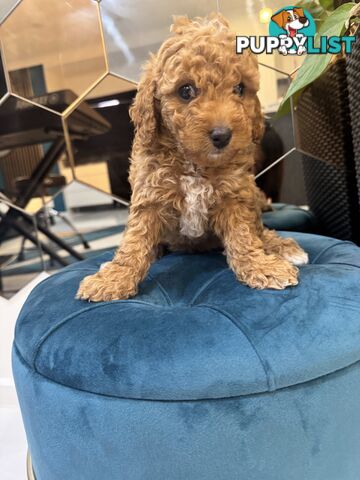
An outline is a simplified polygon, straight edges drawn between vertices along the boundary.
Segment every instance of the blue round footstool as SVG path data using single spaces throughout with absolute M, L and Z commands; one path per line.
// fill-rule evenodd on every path
M 263 212 L 262 219 L 265 226 L 270 229 L 296 232 L 319 233 L 320 229 L 316 218 L 312 212 L 291 204 L 277 203 L 273 203 L 271 211 Z
M 17 324 L 13 354 L 13 369 L 35 475 L 38 480 L 360 480 L 360 249 L 351 243 L 308 234 L 292 234 L 310 255 L 310 264 L 301 268 L 300 285 L 281 291 L 256 291 L 238 283 L 221 253 L 196 255 L 169 254 L 154 264 L 137 297 L 132 300 L 93 304 L 74 299 L 80 279 L 98 269 L 100 264 L 111 259 L 111 253 L 65 268 L 36 287 L 26 302 Z

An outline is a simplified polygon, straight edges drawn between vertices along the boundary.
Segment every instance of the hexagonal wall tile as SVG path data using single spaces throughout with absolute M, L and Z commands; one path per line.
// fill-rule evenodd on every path
M 147 60 L 150 51 L 156 52 L 164 39 L 168 36 L 173 15 L 203 16 L 218 9 L 216 0 L 184 0 L 180 2 L 173 0 L 144 1 L 140 0 L 101 0 L 100 5 L 104 32 L 107 49 L 110 72 L 128 80 L 138 81 L 141 71 L 142 64 Z
M 98 129 L 97 134 L 84 140 L 72 141 L 71 152 L 75 166 L 75 178 L 79 181 L 96 188 L 117 198 L 127 201 L 130 195 L 130 189 L 127 181 L 129 160 L 133 135 L 133 130 L 128 113 L 129 106 L 135 94 L 136 87 L 134 83 L 126 81 L 109 74 L 86 98 L 84 102 L 72 112 L 66 120 L 70 130 L 72 122 L 86 109 L 91 108 L 93 113 L 94 130 Z
M 258 94 L 262 107 L 265 118 L 265 132 L 256 155 L 256 173 L 260 175 L 262 171 L 264 174 L 259 182 L 260 187 L 266 190 L 265 186 L 268 182 L 273 184 L 274 189 L 276 181 L 271 182 L 270 178 L 277 179 L 280 184 L 283 176 L 284 170 L 281 159 L 285 158 L 295 150 L 295 137 L 292 111 L 284 116 L 278 118 L 276 114 L 279 105 L 290 84 L 291 80 L 289 76 L 269 67 L 259 64 L 260 82 L 260 89 Z M 274 201 L 279 198 L 275 192 L 270 195 Z M 264 173 L 265 169 L 269 173 Z
M 304 180 L 303 163 L 302 155 L 295 149 L 291 149 L 281 157 L 281 161 L 274 166 L 269 172 L 264 170 L 257 175 L 257 184 L 267 195 L 274 202 L 291 203 L 297 205 L 306 205 L 306 196 Z M 270 140 L 274 138 L 270 135 Z
M 0 25 L 5 19 L 13 10 L 20 2 L 22 0 L 1 0 L 0 7 Z
M 289 5 L 288 0 L 267 0 L 266 3 L 259 0 L 255 0 L 244 2 L 239 2 L 235 0 L 218 0 L 219 10 L 229 21 L 232 28 L 237 35 L 254 36 L 267 36 L 269 29 L 269 23 L 271 19 L 271 15 L 280 9 Z M 271 54 L 262 54 L 258 56 L 259 60 L 264 64 L 268 65 L 275 68 L 281 72 L 289 74 L 301 65 L 306 55 L 301 56 L 295 55 L 291 55 L 283 56 L 276 51 Z M 263 13 L 264 9 L 268 10 L 265 15 Z
M 289 178 L 296 177 L 299 181 L 299 172 L 301 169 L 300 161 L 301 157 L 296 152 L 294 126 L 292 112 L 282 117 L 277 117 L 276 113 L 279 105 L 291 81 L 289 76 L 265 65 L 259 65 L 260 81 L 259 99 L 261 103 L 265 119 L 265 132 L 260 144 L 256 151 L 255 160 L 255 173 L 258 175 L 257 182 L 261 189 L 274 201 L 278 201 L 284 198 L 284 183 L 289 182 Z M 295 175 L 291 175 L 291 169 L 293 165 Z
M 61 116 L 45 110 L 10 95 L 0 106 L 0 190 L 14 203 L 31 215 L 36 213 L 43 206 L 43 201 L 47 201 L 66 185 L 73 180 L 73 172 L 66 155 L 66 149 L 60 149 L 56 158 L 51 164 L 43 180 L 37 182 L 37 187 L 31 190 L 30 183 L 30 178 L 43 162 L 44 157 L 49 151 L 54 152 L 53 142 L 57 143 L 63 136 L 63 129 Z
M 64 205 L 64 209 L 55 209 L 53 203 L 48 204 L 39 214 L 38 218 L 47 218 L 51 219 L 49 227 L 52 232 L 62 239 L 68 247 L 72 248 L 79 254 L 85 257 L 97 254 L 100 250 L 113 248 L 119 245 L 120 238 L 127 220 L 127 209 L 114 208 L 113 201 L 110 196 L 82 183 L 74 181 L 61 192 Z M 63 249 L 56 250 L 68 263 L 75 262 L 75 258 Z
M 172 22 L 172 15 L 186 14 L 191 17 L 202 16 L 214 11 L 220 11 L 229 21 L 235 33 L 245 35 L 268 35 L 268 25 L 261 22 L 259 16 L 261 10 L 264 6 L 264 2 L 256 1 L 241 3 L 235 0 L 204 0 L 196 2 L 189 0 L 180 2 L 162 0 L 142 2 L 141 0 L 101 0 L 100 5 L 104 32 L 108 55 L 110 72 L 130 80 L 138 81 L 141 70 L 141 66 L 148 57 L 149 51 L 156 52 L 163 40 L 169 35 L 169 28 Z M 303 57 L 291 56 L 285 58 L 276 52 L 272 55 L 261 55 L 263 62 L 272 66 L 285 73 L 290 73 L 302 63 Z M 288 4 L 285 0 L 276 1 L 271 0 L 268 6 L 273 12 Z
M 1 34 L 5 64 L 9 74 L 11 91 L 21 97 L 30 99 L 41 106 L 46 106 L 55 111 L 62 112 L 107 72 L 107 68 L 99 18 L 98 3 L 92 0 L 69 0 L 65 1 L 51 0 L 23 0 L 1 25 Z M 55 94 L 46 99 L 44 95 L 49 93 Z
M 0 192 L 0 217 L 5 218 L 8 212 L 12 212 L 6 225 L 0 221 L 1 248 L 0 265 L 4 274 L 4 278 L 10 275 L 26 275 L 44 270 L 58 269 L 62 265 L 72 263 L 78 259 L 96 254 L 103 249 L 117 248 L 127 220 L 127 209 L 114 209 L 113 200 L 109 195 L 100 192 L 87 185 L 73 181 L 33 215 L 28 215 L 25 219 L 22 215 L 23 210 L 13 204 Z M 13 219 L 20 220 L 20 227 L 32 235 L 33 243 L 27 238 L 24 243 L 23 231 L 17 229 Z M 4 228 L 6 233 L 10 229 L 17 234 L 9 239 L 3 238 Z M 45 235 L 47 229 L 52 235 Z M 61 201 L 58 206 L 59 196 Z M 55 241 L 54 235 L 59 240 Z

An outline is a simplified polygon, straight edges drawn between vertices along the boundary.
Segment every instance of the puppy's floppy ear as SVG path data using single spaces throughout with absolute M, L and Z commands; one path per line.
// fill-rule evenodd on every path
M 253 143 L 258 144 L 259 144 L 263 136 L 265 126 L 264 122 L 264 118 L 261 109 L 261 105 L 259 100 L 257 96 L 256 95 L 253 119 L 252 133 Z
M 279 27 L 284 28 L 284 27 L 287 22 L 287 17 L 288 15 L 286 11 L 284 10 L 281 11 L 271 17 L 271 20 L 275 22 Z
M 143 145 L 148 146 L 152 144 L 156 138 L 158 126 L 157 122 L 156 101 L 155 97 L 156 89 L 156 82 L 154 76 L 154 72 L 155 56 L 152 56 L 148 63 L 145 65 L 143 74 L 138 85 L 137 94 L 129 111 L 130 117 L 135 127 L 135 132 L 140 138 Z
M 304 11 L 303 8 L 295 7 L 294 7 L 293 11 L 299 15 L 299 17 L 305 17 Z

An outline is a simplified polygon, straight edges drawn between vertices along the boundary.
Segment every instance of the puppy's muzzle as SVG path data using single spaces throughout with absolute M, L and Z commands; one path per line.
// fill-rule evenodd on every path
M 214 146 L 215 147 L 219 149 L 225 148 L 229 143 L 231 139 L 232 135 L 232 132 L 230 128 L 222 127 L 217 127 L 212 130 L 211 130 L 209 135 Z

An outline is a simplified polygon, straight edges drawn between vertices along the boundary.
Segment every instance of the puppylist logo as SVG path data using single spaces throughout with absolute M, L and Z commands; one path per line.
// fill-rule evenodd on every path
M 269 19 L 269 36 L 236 36 L 236 52 L 240 54 L 248 47 L 254 53 L 258 54 L 262 53 L 271 54 L 276 50 L 283 55 L 322 54 L 339 54 L 344 47 L 345 53 L 350 53 L 353 43 L 357 39 L 353 36 L 319 36 L 315 46 L 316 25 L 312 15 L 305 9 L 293 6 L 289 6 L 280 9 L 273 14 Z
M 316 27 L 315 22 L 311 14 L 302 8 L 294 7 L 286 7 L 286 8 L 278 10 L 271 18 L 269 25 L 269 37 L 278 38 L 279 42 L 278 50 L 282 55 L 293 54 L 301 55 L 307 51 L 306 40 L 311 37 L 313 39 L 316 33 Z

